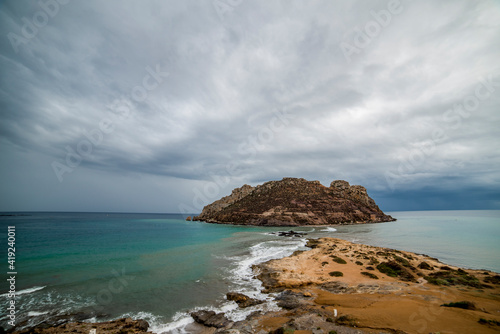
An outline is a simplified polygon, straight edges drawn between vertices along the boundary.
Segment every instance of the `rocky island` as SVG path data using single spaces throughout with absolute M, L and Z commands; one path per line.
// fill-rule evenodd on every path
M 270 181 L 255 187 L 248 185 L 233 190 L 231 194 L 204 207 L 200 215 L 192 219 L 196 221 L 204 221 L 210 223 L 247 225 L 270 226 L 336 225 L 337 224 L 372 223 L 394 221 L 395 219 L 381 211 L 373 199 L 369 197 L 365 188 L 358 185 L 351 186 L 348 182 L 340 180 L 333 181 L 328 188 L 317 181 L 308 181 L 302 178 L 284 178 L 279 181 Z

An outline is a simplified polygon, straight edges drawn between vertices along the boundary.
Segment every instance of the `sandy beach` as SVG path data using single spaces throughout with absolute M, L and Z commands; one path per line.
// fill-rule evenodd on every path
M 327 333 L 332 330 L 342 333 L 349 331 L 336 325 L 345 325 L 370 333 L 493 333 L 500 331 L 500 275 L 482 270 L 465 270 L 444 264 L 433 258 L 413 253 L 352 243 L 341 239 L 324 238 L 308 241 L 312 250 L 297 253 L 290 257 L 270 261 L 255 268 L 267 291 L 280 291 L 284 301 L 281 305 L 288 308 L 280 312 L 263 316 L 260 320 L 261 329 L 267 332 L 281 327 L 299 330 L 303 333 Z M 464 308 L 442 306 L 447 303 L 468 302 L 455 304 Z

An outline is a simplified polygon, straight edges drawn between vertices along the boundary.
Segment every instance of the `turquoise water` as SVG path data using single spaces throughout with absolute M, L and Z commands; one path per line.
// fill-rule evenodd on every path
M 288 255 L 303 244 L 304 240 L 279 240 L 275 237 L 266 235 L 268 229 L 225 225 L 215 225 L 196 222 L 186 222 L 181 215 L 58 213 L 27 213 L 27 216 L 1 217 L 1 229 L 7 233 L 7 226 L 16 226 L 16 289 L 20 293 L 17 298 L 18 311 L 17 324 L 21 327 L 32 326 L 46 319 L 64 315 L 70 315 L 97 320 L 111 319 L 124 316 L 147 318 L 159 332 L 167 328 L 166 324 L 175 319 L 183 323 L 191 319 L 184 313 L 196 307 L 222 307 L 228 312 L 234 309 L 222 298 L 229 290 L 238 290 L 257 295 L 259 290 L 257 281 L 252 279 L 251 264 Z M 8 284 L 4 283 L 0 289 L 1 326 L 8 329 L 6 314 Z M 244 319 L 245 314 L 235 309 L 234 317 Z M 2 244 L 7 245 L 6 233 L 2 233 Z
M 500 210 L 464 210 L 460 211 L 427 211 L 405 212 L 388 212 L 398 221 L 380 224 L 368 224 L 356 226 L 339 226 L 334 236 L 348 240 L 367 244 L 411 251 L 436 257 L 443 262 L 453 265 L 474 269 L 487 269 L 500 273 Z
M 197 222 L 186 222 L 181 215 L 136 214 L 44 213 L 26 213 L 26 216 L 0 217 L 1 241 L 7 251 L 7 225 L 16 226 L 16 281 L 18 313 L 16 321 L 19 327 L 31 326 L 50 318 L 71 315 L 80 319 L 104 320 L 127 316 L 146 318 L 153 326 L 154 332 L 182 332 L 183 326 L 192 321 L 186 312 L 198 308 L 209 308 L 225 312 L 235 320 L 241 320 L 256 309 L 239 310 L 234 303 L 224 300 L 224 294 L 230 291 L 238 291 L 260 298 L 270 298 L 260 293 L 260 282 L 254 279 L 250 268 L 253 264 L 288 255 L 305 246 L 305 239 L 278 237 L 269 233 L 280 229 L 206 224 Z M 306 227 L 294 229 L 310 232 L 308 237 L 330 236 L 368 244 L 425 253 L 449 264 L 500 272 L 500 211 L 428 211 L 424 212 L 395 212 L 389 213 L 399 220 L 390 223 L 328 227 Z M 9 328 L 6 322 L 7 283 L 0 285 L 0 327 Z M 277 308 L 273 301 L 255 308 Z M 8 271 L 6 262 L 4 272 Z

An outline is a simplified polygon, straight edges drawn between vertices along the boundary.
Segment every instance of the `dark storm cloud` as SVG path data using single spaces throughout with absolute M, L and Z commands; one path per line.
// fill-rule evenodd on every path
M 420 197 L 445 197 L 450 209 L 467 203 L 464 197 L 451 196 L 459 185 L 474 190 L 475 202 L 499 208 L 498 141 L 500 93 L 499 35 L 500 7 L 495 1 L 433 1 L 307 2 L 141 1 L 40 1 L 27 2 L 5 1 L 0 6 L 0 70 L 0 95 L 3 198 L 5 209 L 63 209 L 78 206 L 66 201 L 72 193 L 82 198 L 95 197 L 96 203 L 81 205 L 81 210 L 122 210 L 122 201 L 132 211 L 177 211 L 178 203 L 192 204 L 194 194 L 218 177 L 227 181 L 213 197 L 225 195 L 232 187 L 290 176 L 318 179 L 325 185 L 335 178 L 364 185 L 378 197 L 403 204 L 397 194 L 416 193 L 410 208 L 431 208 L 433 202 Z M 140 189 L 141 195 L 124 196 L 125 188 Z M 52 201 L 39 199 L 40 193 L 51 193 Z M 107 184 L 107 192 L 94 194 L 101 184 Z M 80 154 L 81 160 L 71 159 L 70 153 Z M 38 190 L 34 196 L 26 179 Z M 160 184 L 169 191 L 152 190 Z

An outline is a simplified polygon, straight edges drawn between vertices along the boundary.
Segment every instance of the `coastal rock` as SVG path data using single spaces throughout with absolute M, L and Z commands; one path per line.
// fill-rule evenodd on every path
M 205 324 L 208 319 L 216 314 L 214 311 L 202 310 L 200 311 L 192 312 L 191 315 L 195 321 L 196 322 L 201 324 Z
M 328 282 L 321 285 L 321 288 L 327 291 L 337 294 L 350 293 L 354 292 L 354 289 L 350 287 L 347 283 L 343 282 L 335 281 L 330 281 L 332 282 Z
M 211 204 L 204 207 L 200 216 L 195 217 L 192 219 L 196 221 L 198 220 L 202 220 L 201 217 L 208 217 L 216 214 L 216 213 L 221 211 L 232 204 L 242 199 L 251 193 L 255 188 L 249 185 L 244 184 L 242 187 L 234 189 L 230 195 L 222 198 L 220 200 L 216 201 Z
M 144 331 L 147 331 L 149 327 L 149 323 L 146 321 L 142 319 L 139 320 L 138 319 L 136 325 L 137 329 Z
M 245 308 L 257 305 L 263 303 L 263 301 L 252 298 L 249 297 L 243 294 L 235 292 L 228 292 L 226 296 L 227 299 L 236 302 L 240 308 Z
M 303 237 L 308 234 L 307 233 L 301 232 L 296 232 L 292 230 L 288 231 L 282 231 L 270 233 L 271 234 L 279 236 L 290 237 Z
M 356 185 L 350 186 L 348 182 L 340 180 L 334 181 L 327 188 L 318 181 L 310 181 L 300 178 L 285 178 L 280 181 L 270 181 L 255 187 L 245 185 L 240 188 L 234 189 L 231 194 L 204 207 L 200 215 L 193 218 L 193 220 L 211 223 L 265 226 L 287 226 L 320 225 L 384 222 L 396 220 L 389 215 L 385 215 L 368 195 L 364 187 Z
M 271 261 L 252 266 L 252 270 L 258 272 L 256 277 L 261 281 L 264 288 L 263 292 L 267 293 L 281 291 L 284 289 L 280 285 L 278 279 L 280 273 L 275 270 L 271 268 L 272 259 Z
M 302 305 L 301 301 L 304 297 L 302 293 L 297 293 L 290 290 L 286 290 L 276 297 L 276 300 L 278 300 L 278 306 L 282 308 L 290 310 L 293 309 L 300 307 Z
M 224 313 L 217 313 L 213 311 L 202 310 L 200 311 L 192 312 L 191 315 L 196 322 L 205 326 L 209 327 L 222 328 L 227 327 L 230 322 L 225 316 Z
M 186 221 L 192 221 L 192 217 L 190 216 L 189 215 L 186 219 Z
M 66 333 L 85 334 L 89 333 L 89 329 L 96 329 L 96 333 L 101 334 L 127 333 L 132 334 L 148 334 L 149 324 L 144 320 L 134 320 L 130 318 L 123 318 L 117 320 L 99 323 L 78 322 L 72 323 L 67 323 L 56 326 L 48 326 L 44 324 L 29 329 L 13 332 L 13 334 L 57 334 Z
M 421 254 L 353 243 L 342 239 L 321 238 L 309 243 L 310 249 L 298 255 L 268 261 L 253 267 L 258 278 L 264 278 L 262 282 L 267 291 L 279 292 L 275 302 L 284 309 L 263 314 L 259 323 L 253 326 L 254 331 L 240 332 L 244 334 L 257 333 L 262 329 L 264 333 L 299 333 L 343 333 L 348 334 L 375 333 L 415 333 L 419 330 L 409 319 L 415 318 L 416 310 L 435 310 L 433 321 L 427 321 L 426 333 L 442 332 L 445 327 L 449 333 L 494 333 L 500 320 L 498 309 L 500 298 L 500 287 L 492 282 L 500 283 L 500 275 L 484 270 L 461 269 L 450 265 L 445 266 L 437 260 Z M 379 278 L 375 281 L 363 274 L 369 264 Z M 344 276 L 333 278 L 328 273 L 341 269 Z M 332 257 L 341 257 L 346 263 L 331 261 Z M 432 269 L 418 268 L 422 262 L 428 263 L 423 267 Z M 492 284 L 487 286 L 483 282 Z

